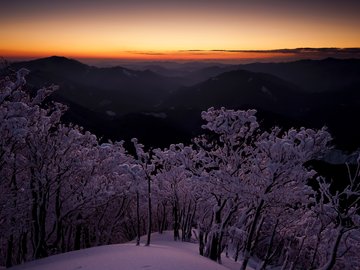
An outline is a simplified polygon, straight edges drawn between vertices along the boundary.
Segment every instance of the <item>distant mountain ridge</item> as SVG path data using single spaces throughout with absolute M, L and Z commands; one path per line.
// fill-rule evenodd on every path
M 312 92 L 294 83 L 290 80 L 284 80 L 271 74 L 242 70 L 234 70 L 209 79 L 204 82 L 190 87 L 186 87 L 170 95 L 169 99 L 165 101 L 165 107 L 177 110 L 193 110 L 194 114 L 209 107 L 214 107 L 218 108 L 223 106 L 230 109 L 257 109 L 270 126 L 275 124 L 283 127 L 300 126 L 319 128 L 327 126 L 334 137 L 337 146 L 347 149 L 357 149 L 360 145 L 360 127 L 355 123 L 360 116 L 360 84 L 357 83 L 358 77 L 352 74 L 357 74 L 358 71 L 349 71 L 354 81 L 344 81 L 343 85 L 335 85 L 327 91 Z M 314 62 L 322 65 L 329 60 Z M 314 81 L 314 84 L 322 84 L 322 82 Z M 267 64 L 258 64 L 263 68 Z M 285 66 L 294 63 L 284 63 Z M 320 69 L 322 74 L 326 72 Z M 340 79 L 341 75 L 334 79 Z
M 236 66 L 232 65 L 201 64 L 191 63 L 185 65 L 191 70 L 180 70 L 184 76 L 164 76 L 158 66 L 148 67 L 149 69 L 137 70 L 121 67 L 100 68 L 89 66 L 68 58 L 55 56 L 26 62 L 13 63 L 12 68 L 27 67 L 31 72 L 27 79 L 30 87 L 35 89 L 47 84 L 57 84 L 61 87 L 52 98 L 68 105 L 70 108 L 65 117 L 67 121 L 79 124 L 105 138 L 120 139 L 140 138 L 148 144 L 154 146 L 165 146 L 172 142 L 188 141 L 201 132 L 200 112 L 212 106 L 239 109 L 256 108 L 259 112 L 259 118 L 264 120 L 268 125 L 291 126 L 304 126 L 320 128 L 326 124 L 334 136 L 336 144 L 345 149 L 359 148 L 360 142 L 360 127 L 354 123 L 360 115 L 360 59 L 342 59 L 304 60 L 280 63 L 256 63 Z M 157 68 L 158 72 L 150 68 Z M 169 71 L 163 68 L 163 72 Z
M 344 89 L 353 89 L 360 85 L 360 59 L 346 59 L 327 58 L 320 60 L 302 60 L 291 62 L 269 63 L 256 63 L 241 65 L 237 68 L 249 71 L 267 73 L 273 75 L 291 82 L 299 86 L 303 91 L 311 92 L 340 91 Z
M 238 108 L 251 106 L 262 109 L 277 112 L 289 112 L 290 109 L 294 109 L 294 113 L 296 114 L 294 106 L 296 101 L 298 106 L 297 110 L 300 110 L 300 106 L 303 105 L 300 101 L 302 96 L 299 90 L 295 85 L 271 75 L 263 73 L 257 73 L 244 70 L 235 70 L 220 74 L 194 86 L 181 89 L 173 93 L 165 103 L 165 106 L 170 107 L 186 109 L 195 109 L 205 110 L 210 107 L 220 107 L 222 106 L 234 108 Z
M 102 112 L 109 111 L 120 114 L 153 108 L 159 103 L 163 96 L 176 89 L 180 86 L 179 79 L 173 78 L 168 78 L 157 74 L 149 70 L 142 71 L 132 70 L 121 67 L 99 68 L 83 64 L 75 60 L 56 56 L 24 62 L 15 63 L 11 66 L 15 68 L 25 67 L 31 71 L 28 77 L 28 81 L 30 85 L 36 88 L 48 84 L 58 84 L 60 88 L 56 95 L 63 99 L 67 99 L 95 111 Z

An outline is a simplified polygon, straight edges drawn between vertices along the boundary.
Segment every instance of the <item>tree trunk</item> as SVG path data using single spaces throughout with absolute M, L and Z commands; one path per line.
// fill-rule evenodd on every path
M 295 258 L 291 263 L 290 266 L 289 270 L 293 270 L 295 268 L 300 257 L 300 253 L 301 254 L 305 239 L 305 236 L 303 236 L 301 240 L 299 249 Z
M 223 243 L 224 232 L 227 225 L 230 221 L 233 215 L 237 210 L 237 206 L 234 206 L 233 208 L 228 211 L 227 215 L 224 219 L 224 220 L 221 224 L 220 228 L 218 244 L 217 251 L 217 260 L 220 264 L 221 262 L 221 254 L 223 250 L 222 241 Z
M 65 252 L 68 251 L 69 251 L 73 250 L 72 241 L 71 242 L 73 235 L 73 230 L 72 226 L 69 226 L 67 237 L 67 241 L 65 241 Z
M 136 192 L 136 214 L 137 218 L 136 235 L 136 246 L 139 246 L 140 244 L 140 197 L 138 189 Z
M 46 215 L 47 215 L 46 211 L 47 211 L 46 207 L 47 203 L 46 204 L 47 198 L 47 193 L 44 192 L 46 191 L 42 191 L 42 202 L 40 206 L 39 217 L 40 223 L 39 221 L 40 231 L 39 229 L 40 235 L 39 242 L 38 257 L 36 258 L 41 258 L 46 257 L 48 256 L 46 240 Z
M 6 260 L 6 264 L 5 264 L 7 268 L 12 266 L 13 249 L 13 235 L 10 235 L 10 236 L 7 242 L 7 247 Z
M 54 243 L 55 248 L 56 246 L 57 251 L 61 249 L 60 248 L 59 246 L 61 241 L 62 235 L 62 229 L 61 210 L 61 201 L 60 197 L 61 193 L 60 186 L 60 179 L 57 179 L 57 186 L 55 198 L 55 211 L 56 219 L 55 223 L 56 229 L 56 239 Z
M 271 239 L 270 237 L 269 243 L 266 254 L 264 260 L 261 265 L 260 269 L 258 270 L 265 270 L 265 269 L 269 262 L 271 257 L 272 249 L 274 242 L 275 235 L 276 233 L 276 229 L 278 225 L 279 220 L 277 219 L 272 232 Z
M 337 235 L 333 244 L 331 252 L 330 257 L 327 263 L 318 270 L 332 270 L 336 262 L 337 256 L 337 252 L 344 232 L 343 228 L 340 228 L 338 231 Z
M 88 226 L 86 226 L 83 228 L 84 234 L 84 247 L 86 248 L 90 248 L 91 246 L 90 235 L 90 231 Z M 109 244 L 111 244 L 110 242 Z
M 49 183 L 43 184 L 40 179 L 35 179 L 35 172 L 33 168 L 31 168 L 31 177 L 30 184 L 32 199 L 31 213 L 32 217 L 32 234 L 33 254 L 33 258 L 36 259 L 42 258 L 47 256 L 46 243 L 45 228 L 46 224 L 46 208 L 48 196 Z
M 217 261 L 218 259 L 218 249 L 217 251 L 219 244 L 219 236 L 218 232 L 214 232 L 212 235 L 210 243 L 209 258 L 212 260 Z
M 256 209 L 254 218 L 251 225 L 249 234 L 247 238 L 245 248 L 243 261 L 241 266 L 240 270 L 246 270 L 247 265 L 249 260 L 251 256 L 251 250 L 253 249 L 253 245 L 252 240 L 254 236 L 258 221 L 260 217 L 262 208 L 264 204 L 264 200 L 261 200 L 259 204 Z
M 27 253 L 27 233 L 22 233 L 20 239 L 21 239 L 19 245 L 20 245 L 19 250 L 19 255 L 18 262 L 19 264 L 25 262 Z
M 323 231 L 323 227 L 321 226 L 318 233 L 316 238 L 317 240 L 316 239 L 316 244 L 314 248 L 314 252 L 312 257 L 310 265 L 310 269 L 314 269 L 315 262 L 318 252 L 319 245 L 321 240 L 321 232 Z
M 81 244 L 81 232 L 82 228 L 81 224 L 77 224 L 76 226 L 75 233 L 74 246 L 74 250 L 80 250 Z M 81 220 L 82 218 L 81 214 L 80 213 L 77 217 L 77 220 Z
M 160 229 L 162 234 L 163 232 L 166 228 L 167 227 L 166 222 L 167 224 L 166 220 L 167 221 L 166 217 L 167 215 L 166 207 L 166 203 L 163 202 L 162 205 L 163 210 L 163 214 L 160 228 L 162 229 Z
M 221 202 L 221 198 L 216 197 L 217 201 L 217 205 L 218 207 L 214 214 L 215 228 L 216 228 L 215 232 L 212 232 L 209 244 L 208 243 L 209 250 L 206 251 L 206 255 L 212 260 L 216 261 L 220 261 L 219 255 L 221 252 L 221 250 L 219 254 L 220 244 L 221 246 L 220 239 L 220 231 L 222 227 L 221 223 L 222 221 L 222 217 L 221 213 L 225 206 L 227 201 L 227 199 L 223 200 L 223 202 Z
M 191 207 L 191 201 L 190 199 L 188 206 L 187 211 L 184 211 L 184 213 L 182 223 L 182 241 L 190 241 L 191 235 L 191 220 L 192 216 Z
M 176 241 L 180 239 L 179 226 L 180 228 L 179 219 L 178 207 L 178 203 L 179 202 L 175 201 L 173 207 L 174 224 L 173 226 L 174 234 L 174 241 Z
M 192 232 L 192 226 L 196 212 L 197 205 L 195 202 L 193 210 L 191 214 L 189 214 L 189 219 L 187 223 L 185 239 L 187 240 L 185 241 L 189 241 L 191 240 Z
M 152 226 L 152 210 L 151 193 L 151 180 L 150 176 L 147 176 L 148 184 L 148 223 L 147 236 L 147 240 L 145 245 L 148 246 L 150 245 L 151 238 Z
M 199 227 L 199 253 L 202 257 L 204 254 L 204 246 L 205 248 L 204 239 L 204 232 L 200 226 Z
M 237 262 L 238 260 L 240 249 L 240 241 L 238 241 L 236 246 L 236 250 L 234 258 L 234 261 Z

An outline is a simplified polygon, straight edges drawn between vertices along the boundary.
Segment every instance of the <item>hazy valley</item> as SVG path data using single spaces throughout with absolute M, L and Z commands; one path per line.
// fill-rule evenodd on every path
M 60 89 L 52 95 L 51 99 L 67 104 L 69 109 L 65 116 L 66 120 L 81 125 L 102 137 L 116 140 L 137 137 L 147 145 L 164 147 L 170 143 L 187 141 L 201 132 L 201 121 L 200 112 L 210 107 L 236 109 L 258 109 L 261 120 L 268 126 L 277 125 L 284 127 L 296 126 L 317 127 L 327 126 L 334 137 L 335 145 L 344 150 L 356 150 L 359 144 L 360 128 L 352 122 L 354 117 L 360 114 L 360 60 L 354 59 L 345 59 L 303 60 L 293 62 L 273 63 L 258 63 L 242 65 L 230 65 L 211 63 L 166 63 L 162 66 L 144 62 L 142 66 L 137 65 L 137 70 L 120 67 L 99 68 L 83 64 L 75 60 L 59 57 L 51 57 L 32 61 L 12 64 L 14 68 L 25 67 L 31 71 L 28 77 L 29 86 L 37 89 L 44 85 L 54 84 L 59 85 Z

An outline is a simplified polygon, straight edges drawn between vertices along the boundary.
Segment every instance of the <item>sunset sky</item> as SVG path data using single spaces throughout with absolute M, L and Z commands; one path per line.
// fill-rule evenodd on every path
M 193 59 L 279 58 L 292 56 L 299 52 L 289 51 L 263 52 L 268 50 L 301 48 L 305 47 L 318 48 L 360 48 L 360 0 L 342 0 L 337 1 L 321 0 L 303 0 L 299 1 L 283 0 L 191 0 L 138 0 L 121 1 L 69 0 L 56 1 L 26 0 L 0 0 L 0 57 L 39 57 L 53 55 L 60 55 L 79 58 L 113 58 L 146 60 Z

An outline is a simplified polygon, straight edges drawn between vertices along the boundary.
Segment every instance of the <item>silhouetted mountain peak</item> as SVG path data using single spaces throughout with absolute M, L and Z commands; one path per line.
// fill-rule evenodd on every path
M 52 56 L 38 59 L 41 60 L 57 61 L 58 62 L 71 61 L 72 59 L 62 56 L 59 56 L 56 55 Z M 76 61 L 75 59 L 74 61 Z
M 341 61 L 341 59 L 337 59 L 333 57 L 328 57 L 322 60 L 324 62 L 328 62 Z
M 55 71 L 56 70 L 62 71 L 71 70 L 84 70 L 91 67 L 76 60 L 68 58 L 61 56 L 49 56 L 51 57 L 39 58 L 39 59 L 22 62 L 16 63 L 13 65 L 18 66 L 26 67 L 33 71 L 33 70 L 42 69 L 42 70 L 46 69 L 50 71 L 51 70 Z
M 339 59 L 331 57 L 319 60 L 312 60 L 308 59 L 291 62 L 271 63 L 258 63 L 239 65 L 238 67 L 249 71 L 267 73 L 291 82 L 297 85 L 305 91 L 310 92 L 340 91 L 349 88 L 353 88 L 360 83 L 360 59 Z
M 297 99 L 298 95 L 297 88 L 290 83 L 275 76 L 267 74 L 254 72 L 243 70 L 233 70 L 213 77 L 204 82 L 177 91 L 164 102 L 164 107 L 171 108 L 203 110 L 212 107 L 219 107 L 224 106 L 228 108 L 259 108 L 269 110 L 273 110 L 277 112 L 288 111 L 288 101 Z M 293 113 L 297 113 L 299 108 L 297 107 Z
M 320 60 L 312 60 L 308 59 L 291 62 L 269 63 L 258 63 L 239 65 L 202 65 L 191 63 L 173 65 L 174 69 L 161 68 L 161 66 L 149 66 L 140 70 L 121 66 L 100 68 L 86 65 L 75 60 L 60 56 L 53 56 L 30 61 L 15 63 L 14 69 L 25 67 L 31 71 L 27 78 L 28 86 L 35 90 L 45 85 L 55 83 L 61 87 L 54 94 L 53 99 L 65 103 L 70 107 L 69 120 L 91 128 L 99 134 L 113 139 L 137 137 L 163 143 L 165 139 L 159 135 L 149 136 L 148 130 L 159 130 L 158 134 L 169 134 L 168 128 L 172 129 L 170 137 L 174 138 L 183 131 L 193 136 L 200 131 L 200 111 L 213 106 L 218 108 L 224 106 L 228 108 L 239 109 L 256 108 L 263 118 L 269 120 L 269 125 L 319 127 L 326 125 L 333 134 L 336 142 L 350 148 L 358 145 L 360 131 L 353 123 L 353 118 L 359 114 L 360 59 L 345 59 L 327 58 Z M 154 116 L 163 115 L 165 111 L 168 118 L 159 118 Z M 136 114 L 135 118 L 126 115 L 130 114 Z

